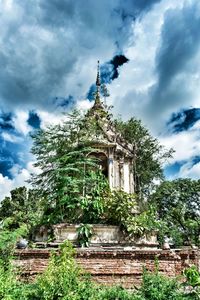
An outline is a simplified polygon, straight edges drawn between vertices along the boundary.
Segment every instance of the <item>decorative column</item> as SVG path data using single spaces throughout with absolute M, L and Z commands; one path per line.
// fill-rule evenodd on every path
M 110 189 L 113 190 L 114 186 L 114 175 L 113 160 L 113 152 L 110 148 L 109 152 L 108 161 L 108 177 Z
M 130 179 L 130 193 L 134 193 L 134 179 L 133 166 L 133 162 L 134 161 L 130 160 L 129 165 L 129 171 L 130 177 L 129 175 Z
M 129 167 L 129 163 L 126 159 L 124 162 L 123 168 L 124 172 L 124 192 L 130 193 L 130 178 Z
M 122 158 L 120 158 L 119 163 L 119 178 L 120 186 L 119 186 L 121 190 L 124 190 L 124 159 Z

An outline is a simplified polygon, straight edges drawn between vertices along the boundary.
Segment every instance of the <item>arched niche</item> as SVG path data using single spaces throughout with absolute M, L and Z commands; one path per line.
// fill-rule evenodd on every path
M 103 175 L 107 178 L 108 178 L 108 159 L 105 153 L 101 152 L 90 152 L 88 155 L 88 156 L 96 159 L 97 160 L 97 164 L 98 164 L 101 170 Z

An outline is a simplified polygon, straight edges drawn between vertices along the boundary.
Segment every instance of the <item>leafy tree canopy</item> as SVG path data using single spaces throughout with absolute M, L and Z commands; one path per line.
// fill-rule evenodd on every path
M 108 184 L 106 180 L 98 167 L 98 160 L 88 154 L 95 150 L 90 147 L 89 137 L 97 135 L 100 129 L 95 120 L 93 120 L 88 116 L 88 123 L 78 111 L 74 111 L 72 114 L 66 117 L 66 121 L 62 124 L 54 126 L 49 126 L 47 129 L 38 131 L 33 137 L 34 143 L 32 151 L 35 155 L 37 159 L 36 166 L 40 168 L 41 172 L 40 174 L 32 177 L 32 183 L 40 192 L 45 197 L 47 197 L 46 210 L 46 214 L 50 223 L 63 221 L 74 222 L 96 222 L 100 220 L 104 207 L 104 197 L 108 188 Z
M 41 171 L 40 175 L 33 176 L 31 182 L 40 192 L 42 196 L 47 198 L 46 215 L 50 223 L 68 220 L 70 222 L 102 222 L 102 216 L 106 214 L 106 203 L 105 199 L 108 197 L 109 189 L 107 181 L 98 167 L 98 160 L 88 154 L 94 151 L 93 144 L 95 139 L 100 141 L 104 136 L 103 127 L 106 122 L 119 134 L 129 143 L 133 145 L 134 151 L 134 157 L 133 172 L 135 175 L 135 190 L 139 195 L 149 194 L 156 179 L 163 179 L 162 166 L 163 160 L 170 157 L 172 151 L 167 151 L 161 146 L 157 140 L 153 138 L 141 122 L 133 118 L 126 122 L 119 120 L 112 121 L 109 112 L 100 105 L 97 107 L 93 107 L 84 115 L 76 110 L 71 114 L 67 116 L 65 121 L 61 124 L 40 130 L 33 135 L 33 146 L 32 151 L 35 155 L 37 160 L 36 165 Z
M 173 150 L 166 150 L 159 142 L 156 138 L 152 137 L 148 130 L 143 125 L 141 121 L 134 118 L 132 118 L 125 122 L 121 120 L 115 120 L 115 125 L 117 129 L 122 135 L 125 140 L 129 143 L 133 145 L 134 149 L 134 163 L 135 187 L 135 191 L 144 195 L 148 196 L 151 192 L 154 186 L 156 180 L 164 180 L 163 171 L 163 162 L 170 158 L 172 156 Z
M 163 226 L 161 234 L 173 238 L 173 242 L 177 245 L 182 244 L 185 242 L 199 244 L 200 226 L 200 180 L 195 181 L 191 179 L 178 179 L 173 181 L 166 181 L 160 184 L 155 193 L 152 195 L 151 200 L 156 206 L 159 217 L 163 222 Z
M 113 121 L 108 111 L 100 105 L 91 109 L 84 115 L 76 110 L 67 116 L 63 123 L 39 130 L 33 134 L 33 146 L 32 151 L 36 158 L 36 166 L 40 168 L 40 173 L 32 176 L 31 182 L 36 191 L 28 191 L 23 187 L 15 190 L 11 192 L 11 198 L 5 198 L 0 209 L 0 218 L 12 217 L 12 221 L 9 227 L 17 228 L 21 223 L 34 224 L 35 216 L 38 222 L 38 206 L 43 212 L 44 210 L 42 223 L 75 222 L 88 223 L 109 222 L 112 224 L 119 224 L 132 233 L 139 233 L 155 227 L 154 221 L 148 222 L 146 221 L 155 219 L 152 212 L 142 215 L 140 219 L 134 217 L 133 211 L 135 210 L 137 197 L 134 195 L 126 197 L 125 193 L 110 192 L 107 180 L 100 170 L 98 159 L 90 155 L 95 149 L 93 148 L 94 140 L 101 141 L 104 136 L 103 127 L 106 121 L 113 128 L 117 135 L 121 135 L 127 142 L 133 145 L 133 153 L 134 157 L 133 172 L 135 175 L 135 185 L 136 193 L 140 195 L 148 195 L 152 189 L 155 179 L 159 179 L 163 178 L 162 169 L 162 161 L 171 156 L 171 151 L 166 152 L 156 139 L 154 139 L 140 121 L 133 118 L 126 122 L 119 119 Z M 117 215 L 114 208 L 117 204 Z M 141 231 L 139 227 L 143 228 Z
M 4 227 L 11 230 L 20 228 L 21 226 L 26 225 L 28 231 L 37 224 L 40 218 L 42 210 L 42 199 L 38 196 L 36 191 L 27 188 L 23 186 L 15 189 L 11 191 L 11 197 L 5 197 L 1 203 L 0 210 L 0 219 L 1 223 L 4 223 Z

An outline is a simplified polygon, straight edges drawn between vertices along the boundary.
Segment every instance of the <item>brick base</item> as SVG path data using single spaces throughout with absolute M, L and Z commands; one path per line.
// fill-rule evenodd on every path
M 130 288 L 134 286 L 138 286 L 140 284 L 144 267 L 148 270 L 152 271 L 155 270 L 155 260 L 158 260 L 159 264 L 159 271 L 166 276 L 173 277 L 180 275 L 184 269 L 192 265 L 196 265 L 200 269 L 200 250 L 159 250 L 161 249 L 153 250 L 131 250 L 127 251 L 120 249 L 102 250 L 101 248 L 97 249 L 87 248 L 83 249 L 77 248 L 76 261 L 86 272 L 91 274 L 93 279 L 95 282 L 107 285 L 119 284 L 125 287 Z M 22 275 L 29 279 L 33 279 L 38 274 L 42 273 L 47 266 L 51 251 L 48 249 L 28 249 L 24 250 L 16 250 L 14 263 L 22 268 Z

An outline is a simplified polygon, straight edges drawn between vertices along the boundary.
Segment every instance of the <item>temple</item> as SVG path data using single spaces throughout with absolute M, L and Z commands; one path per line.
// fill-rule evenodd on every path
M 106 107 L 101 99 L 100 92 L 101 85 L 100 78 L 99 61 L 98 63 L 95 99 L 94 104 L 91 109 L 87 112 L 86 118 L 95 120 L 96 126 L 98 129 L 91 139 L 94 150 L 90 155 L 98 158 L 100 167 L 103 173 L 108 179 L 109 184 L 111 189 L 122 190 L 128 193 L 134 193 L 134 175 L 133 171 L 134 155 L 134 149 L 132 145 L 128 143 L 123 139 L 121 135 L 116 129 L 114 125 L 111 121 Z

